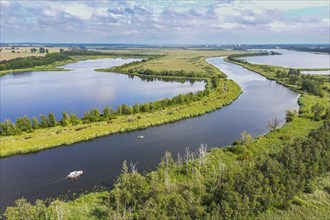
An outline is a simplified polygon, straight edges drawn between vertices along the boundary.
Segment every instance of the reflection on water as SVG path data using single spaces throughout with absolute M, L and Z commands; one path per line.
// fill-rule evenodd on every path
M 101 72 L 95 72 L 94 69 L 99 68 L 103 68 L 120 65 L 134 61 L 135 59 L 99 59 L 95 60 L 88 60 L 66 65 L 64 67 L 72 71 L 50 71 L 38 72 L 16 73 L 7 75 L 0 77 L 1 83 L 1 121 L 7 118 L 14 120 L 18 117 L 26 115 L 30 117 L 52 112 L 60 119 L 63 111 L 76 113 L 81 117 L 84 112 L 93 108 L 99 108 L 101 111 L 106 105 L 110 105 L 114 109 L 121 104 L 127 104 L 132 105 L 136 102 L 141 103 L 158 100 L 166 97 L 170 98 L 182 93 L 193 92 L 204 89 L 205 83 L 201 82 L 181 80 L 175 80 L 143 77 L 142 79 L 138 77 L 128 77 L 127 75 Z

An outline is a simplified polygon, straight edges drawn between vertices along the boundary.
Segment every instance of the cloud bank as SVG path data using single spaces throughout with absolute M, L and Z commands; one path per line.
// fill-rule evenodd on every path
M 1 42 L 57 42 L 62 43 L 69 42 L 92 43 L 149 43 L 153 44 L 166 43 L 180 44 L 225 43 L 329 43 L 329 1 L 235 1 L 231 0 L 221 1 L 141 1 L 137 2 L 131 1 L 59 1 L 55 0 L 45 1 L 28 1 L 1 1 Z

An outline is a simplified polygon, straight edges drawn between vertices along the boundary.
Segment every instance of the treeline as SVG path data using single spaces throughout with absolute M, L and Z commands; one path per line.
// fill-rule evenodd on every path
M 87 124 L 102 121 L 108 121 L 113 119 L 121 115 L 127 115 L 136 114 L 142 112 L 151 112 L 159 110 L 168 107 L 177 105 L 188 104 L 194 101 L 200 100 L 201 98 L 210 94 L 210 89 L 206 88 L 205 90 L 196 92 L 190 92 L 186 94 L 180 94 L 172 98 L 165 98 L 165 99 L 153 102 L 141 104 L 135 103 L 133 106 L 124 104 L 118 106 L 116 110 L 113 109 L 107 105 L 103 110 L 101 114 L 98 109 L 93 109 L 84 113 L 83 117 L 79 118 L 76 114 L 72 113 L 70 115 L 63 111 L 62 118 L 58 121 L 53 113 L 49 113 L 48 117 L 42 113 L 40 116 L 40 121 L 35 117 L 32 118 L 32 120 L 26 116 L 17 118 L 16 123 L 13 122 L 8 119 L 0 123 L 0 135 L 4 136 L 17 135 L 23 132 L 32 132 L 37 129 L 50 127 L 54 127 L 58 125 L 65 126 L 77 125 L 82 123 Z
M 167 78 L 159 76 L 146 76 L 140 75 L 136 77 L 139 77 L 142 81 L 149 82 L 157 81 L 168 82 L 176 82 L 183 83 L 190 82 L 188 83 L 193 84 L 198 81 L 202 81 L 200 79 L 196 79 L 180 78 Z M 129 79 L 130 78 L 134 78 L 136 76 L 133 74 L 128 74 Z M 206 82 L 206 80 L 203 81 Z
M 317 76 L 313 75 L 305 74 L 301 74 L 300 70 L 298 69 L 293 69 L 291 68 L 287 70 L 284 70 L 286 69 L 274 71 L 274 66 L 262 65 L 258 65 L 257 64 L 258 68 L 262 68 L 262 70 L 268 73 L 276 72 L 275 73 L 275 77 L 282 83 L 292 85 L 299 88 L 301 91 L 310 93 L 319 96 L 323 97 L 322 89 L 321 85 L 324 80 Z M 247 60 L 237 59 L 238 55 L 234 55 L 226 57 L 228 60 L 233 62 L 240 63 L 244 65 L 254 65 L 256 64 L 251 64 L 246 61 Z
M 179 71 L 172 70 L 168 70 L 156 71 L 149 69 L 130 69 L 126 72 L 129 74 L 136 74 L 150 76 L 161 76 L 180 77 L 199 78 L 206 78 L 210 77 L 210 74 L 191 71 L 177 70 Z
M 284 71 L 278 70 L 276 73 L 276 77 L 278 78 L 285 83 L 293 85 L 297 85 L 300 86 L 302 91 L 314 94 L 315 95 L 322 96 L 322 89 L 321 85 L 323 80 L 316 76 L 307 74 L 301 74 L 299 69 L 289 69 L 289 71 Z
M 93 50 L 79 49 L 72 49 L 70 50 L 61 50 L 60 53 L 63 54 L 70 56 L 107 56 L 126 57 L 138 57 L 151 58 L 160 57 L 163 55 L 152 55 L 148 54 L 132 53 L 125 53 L 107 52 L 102 52 Z
M 228 56 L 228 59 L 233 61 L 235 58 L 235 62 L 237 58 L 248 57 L 255 56 L 259 56 L 276 55 L 281 55 L 283 54 L 273 51 L 263 51 L 261 52 L 258 51 L 250 53 L 237 54 Z M 238 59 L 242 62 L 246 61 L 242 59 Z
M 70 59 L 67 55 L 58 53 L 52 53 L 42 57 L 34 57 L 36 56 L 21 58 L 17 58 L 9 60 L 5 60 L 0 62 L 0 71 L 7 70 L 21 69 L 34 67 L 36 66 L 47 65 L 60 61 L 64 61 Z
M 225 78 L 226 76 L 222 74 L 220 75 L 216 75 L 212 72 L 203 73 L 199 72 L 180 70 L 167 70 L 157 71 L 149 69 L 140 69 L 134 68 L 128 69 L 126 68 L 137 64 L 138 64 L 142 62 L 146 62 L 148 60 L 144 59 L 141 61 L 135 61 L 131 63 L 122 65 L 123 66 L 118 67 L 114 67 L 107 69 L 97 69 L 100 71 L 104 71 L 108 72 L 110 71 L 122 73 L 132 76 L 133 75 L 154 76 L 178 77 L 197 78 L 205 78 L 216 77 Z
M 208 153 L 206 145 L 202 145 L 195 154 L 187 148 L 183 158 L 179 154 L 176 160 L 167 152 L 156 170 L 146 175 L 142 175 L 138 172 L 136 164 L 130 163 L 129 168 L 125 160 L 120 176 L 117 178 L 114 188 L 108 193 L 104 194 L 91 204 L 86 196 L 83 210 L 76 202 L 77 209 L 71 205 L 56 199 L 47 206 L 45 202 L 38 200 L 34 206 L 24 199 L 16 201 L 16 207 L 7 208 L 5 215 L 8 219 L 50 219 L 54 216 L 59 216 L 64 219 L 69 217 L 99 219 L 215 219 L 245 219 L 249 217 L 254 217 L 263 212 L 274 207 L 281 209 L 286 209 L 290 203 L 301 205 L 304 202 L 294 197 L 301 192 L 313 193 L 312 181 L 318 176 L 330 171 L 330 130 L 329 117 L 322 127 L 311 132 L 305 140 L 296 140 L 294 144 L 286 146 L 280 153 L 269 155 L 260 155 L 260 157 L 245 156 L 237 147 L 243 148 L 246 153 L 245 145 L 231 147 L 224 151 L 226 155 L 232 153 L 237 156 L 237 163 L 227 167 L 221 160 L 221 149 L 215 149 Z
M 226 78 L 226 75 L 221 72 L 219 73 L 221 74 L 215 74 L 212 70 L 212 68 L 208 68 L 208 67 L 204 69 L 206 73 L 192 71 L 178 70 L 164 70 L 158 71 L 147 68 L 145 70 L 144 68 L 140 69 L 139 70 L 138 65 L 157 58 L 161 57 L 163 55 L 158 55 L 160 56 L 156 56 L 142 59 L 143 60 L 131 62 L 123 65 L 104 69 L 98 69 L 99 71 L 112 72 L 110 71 L 122 73 L 130 75 L 135 75 L 135 74 L 139 75 L 150 76 L 156 76 L 177 77 L 198 78 L 206 78 L 215 77 Z
M 311 46 L 290 46 L 287 48 L 285 49 L 288 49 L 306 52 L 312 52 L 316 53 L 314 52 L 321 53 L 326 53 L 330 54 L 330 46 L 326 45 L 315 45 Z

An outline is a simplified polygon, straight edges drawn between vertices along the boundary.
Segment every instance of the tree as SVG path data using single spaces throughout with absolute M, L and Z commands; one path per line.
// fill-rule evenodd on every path
M 69 126 L 71 124 L 70 117 L 66 112 L 63 112 L 62 116 L 63 114 L 63 116 L 61 120 L 61 125 L 64 126 Z
M 319 119 L 320 121 L 321 117 L 322 114 L 325 109 L 326 108 L 322 105 L 318 103 L 316 104 L 315 105 L 311 107 L 311 110 L 313 114 L 313 119 L 318 121 Z
M 26 131 L 31 132 L 32 130 L 32 125 L 30 119 L 26 116 L 22 117 L 24 118 L 17 118 L 16 123 L 16 127 L 20 130 L 24 132 Z
M 252 141 L 253 138 L 252 138 L 251 134 L 250 134 L 245 131 L 244 130 L 241 134 L 241 142 L 244 143 L 250 143 L 248 142 Z
M 308 92 L 318 95 L 319 95 L 321 90 L 320 85 L 320 83 L 314 80 L 308 79 L 306 79 L 302 81 L 302 90 Z
M 48 55 L 49 51 L 47 48 L 45 51 Z
M 47 119 L 45 115 L 43 114 L 41 114 L 40 117 L 41 121 L 40 122 L 40 127 L 45 128 L 49 126 L 48 120 Z
M 39 128 L 39 123 L 37 118 L 35 117 L 33 117 L 32 120 L 32 128 L 35 129 Z
M 0 123 L 0 131 L 1 135 L 6 136 L 15 135 L 21 133 L 19 129 L 17 129 L 16 125 L 11 121 L 8 119 L 7 119 L 2 123 Z
M 40 47 L 39 50 L 40 53 L 45 53 L 45 48 L 44 47 Z
M 117 113 L 118 115 L 122 115 L 123 111 L 122 110 L 122 105 L 119 105 L 117 108 Z
M 5 215 L 7 219 L 35 219 L 36 215 L 34 207 L 24 198 L 23 198 L 16 201 L 15 200 L 16 207 L 14 208 L 9 209 L 8 212 L 6 209 Z
M 72 124 L 73 125 L 78 125 L 81 121 L 77 116 L 76 114 L 72 113 L 70 115 L 70 121 Z
M 268 121 L 268 128 L 272 131 L 276 130 L 279 126 L 280 124 L 280 120 L 276 115 L 272 120 Z
M 114 116 L 114 111 L 111 107 L 107 106 L 103 109 L 103 117 L 107 119 L 112 119 Z
M 83 118 L 85 122 L 96 122 L 100 120 L 100 114 L 98 109 L 93 109 L 88 112 L 85 112 Z
M 60 48 L 59 51 L 60 53 L 64 53 L 64 49 L 62 48 Z
M 56 118 L 54 114 L 55 113 L 49 113 L 48 115 L 49 123 L 49 127 L 55 127 L 57 123 Z
M 140 107 L 138 103 L 135 103 L 133 107 L 134 114 L 135 113 L 139 113 L 140 111 Z
M 292 119 L 297 116 L 298 112 L 297 114 L 297 110 L 292 110 L 294 111 L 290 110 L 287 110 L 286 115 L 286 122 L 290 122 L 294 120 Z

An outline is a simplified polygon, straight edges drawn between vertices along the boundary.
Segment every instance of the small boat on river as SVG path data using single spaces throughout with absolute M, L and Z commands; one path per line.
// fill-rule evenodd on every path
M 141 135 L 137 137 L 139 138 L 137 139 L 143 139 L 145 137 Z
M 69 179 L 77 178 L 78 177 L 82 175 L 83 173 L 83 171 L 81 170 L 79 171 L 74 171 L 70 173 L 67 177 Z

